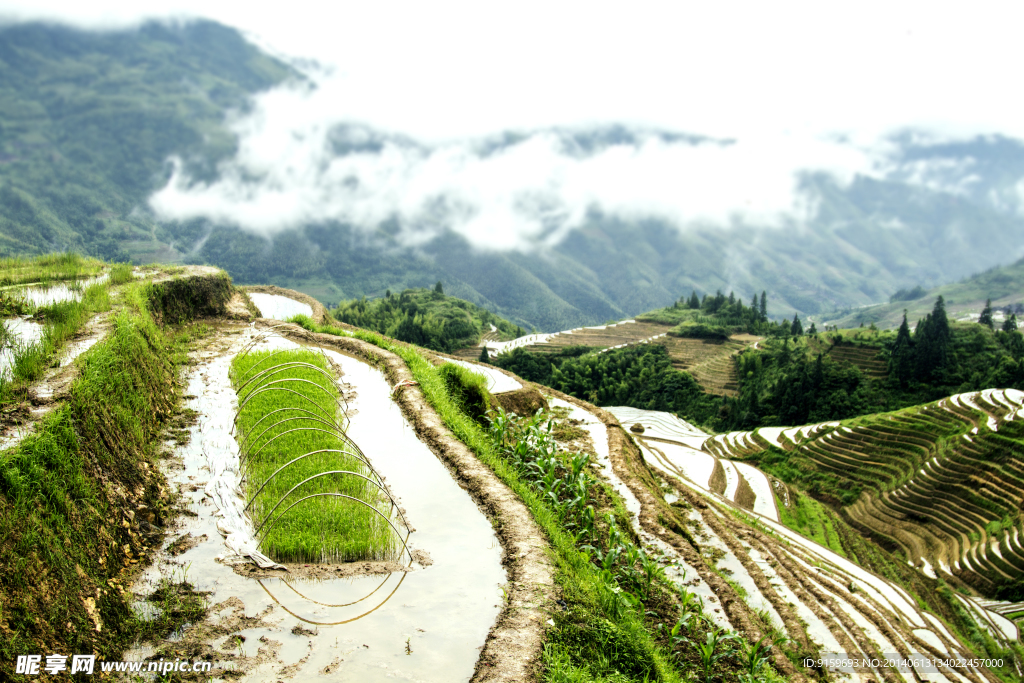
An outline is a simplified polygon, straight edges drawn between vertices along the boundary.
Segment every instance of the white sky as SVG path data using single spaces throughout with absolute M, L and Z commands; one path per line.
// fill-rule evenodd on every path
M 424 214 L 442 196 L 455 199 L 450 221 L 465 234 L 495 246 L 518 247 L 544 233 L 541 219 L 555 217 L 561 231 L 576 225 L 589 205 L 628 215 L 660 215 L 682 225 L 696 221 L 727 223 L 738 216 L 773 225 L 807 210 L 806 198 L 796 196 L 796 172 L 824 168 L 843 180 L 878 167 L 881 136 L 905 128 L 921 129 L 941 138 L 995 133 L 1024 138 L 1019 78 L 1019 38 L 1024 3 L 846 2 L 791 2 L 557 2 L 307 2 L 267 3 L 190 0 L 148 2 L 144 13 L 136 1 L 0 0 L 0 16 L 23 19 L 49 18 L 96 28 L 123 27 L 144 18 L 203 16 L 236 27 L 277 55 L 316 60 L 329 69 L 313 95 L 284 89 L 260 98 L 253 118 L 235 123 L 242 149 L 220 183 L 200 188 L 180 177 L 152 200 L 165 217 L 214 216 L 260 231 L 271 231 L 313 219 L 342 218 L 369 225 L 390 214 L 422 227 Z M 490 161 L 474 157 L 465 140 L 497 131 L 602 123 L 639 124 L 739 140 L 728 151 L 646 143 L 579 162 L 560 155 L 541 134 Z M 334 161 L 322 149 L 329 129 L 340 122 L 361 122 L 375 128 L 405 133 L 436 146 L 427 156 L 406 151 Z
M 273 2 L 186 0 L 138 2 L 134 0 L 3 0 L 0 15 L 58 19 L 89 26 L 125 25 L 146 16 L 205 16 L 239 28 L 283 54 L 314 59 L 335 66 L 346 84 L 334 103 L 340 113 L 421 136 L 459 136 L 508 128 L 597 121 L 646 122 L 698 133 L 727 136 L 766 131 L 844 131 L 867 133 L 908 125 L 932 127 L 948 133 L 997 132 L 1024 137 L 1019 90 L 1020 28 L 1024 23 L 1024 3 L 873 2 L 679 2 L 514 2 Z

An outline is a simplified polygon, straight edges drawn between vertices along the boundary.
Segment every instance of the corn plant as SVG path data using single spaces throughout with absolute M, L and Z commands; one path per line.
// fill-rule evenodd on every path
M 784 637 L 773 642 L 765 635 L 755 643 L 746 643 L 737 657 L 741 665 L 740 679 L 745 683 L 754 683 L 771 658 L 771 650 L 774 644 L 783 642 L 789 639 Z

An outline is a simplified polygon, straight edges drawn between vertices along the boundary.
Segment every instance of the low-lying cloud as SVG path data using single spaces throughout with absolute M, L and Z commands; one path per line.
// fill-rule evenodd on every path
M 487 138 L 453 139 L 424 143 L 370 129 L 337 113 L 329 89 L 290 85 L 259 95 L 250 113 L 229 123 L 239 140 L 237 156 L 221 165 L 219 178 L 211 183 L 196 182 L 178 161 L 169 184 L 151 197 L 150 205 L 162 219 L 179 220 L 201 217 L 267 235 L 310 223 L 341 221 L 371 230 L 388 220 L 396 221 L 407 244 L 422 242 L 449 228 L 482 248 L 527 250 L 557 242 L 595 211 L 625 219 L 659 218 L 678 226 L 728 226 L 740 223 L 769 228 L 804 224 L 815 215 L 815 198 L 803 190 L 801 181 L 806 173 L 828 173 L 839 184 L 847 184 L 858 174 L 870 173 L 877 164 L 870 153 L 848 143 L 805 136 L 759 136 L 728 141 L 692 139 L 639 128 L 583 149 L 575 141 L 589 131 L 562 128 L 521 133 L 500 141 Z

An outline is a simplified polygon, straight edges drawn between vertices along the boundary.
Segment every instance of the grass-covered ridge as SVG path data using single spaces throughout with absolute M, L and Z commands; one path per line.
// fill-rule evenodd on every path
M 988 299 L 996 309 L 1008 309 L 1008 313 L 1015 312 L 1020 318 L 1024 307 L 1024 258 L 1009 265 L 991 268 L 956 282 L 929 289 L 917 288 L 905 292 L 906 299 L 897 299 L 889 302 L 823 316 L 829 323 L 841 327 L 855 327 L 859 325 L 875 325 L 882 328 L 895 328 L 899 325 L 904 310 L 908 310 L 908 317 L 913 321 L 928 313 L 936 297 L 943 296 L 954 320 L 979 315 Z
M 5 287 L 22 284 L 81 279 L 98 275 L 104 268 L 103 262 L 97 259 L 84 257 L 74 252 L 65 252 L 31 257 L 12 257 L 0 259 L 0 287 Z
M 241 354 L 232 362 L 231 375 L 241 408 L 236 426 L 246 480 L 249 513 L 260 532 L 261 550 L 277 561 L 324 562 L 395 558 L 402 546 L 387 523 L 391 508 L 357 447 L 345 437 L 339 391 L 323 355 L 304 349 L 284 351 L 260 351 Z M 363 501 L 374 509 L 350 499 L 338 498 L 338 494 Z
M 360 299 L 340 302 L 332 314 L 339 321 L 383 334 L 399 340 L 444 352 L 451 352 L 464 347 L 474 345 L 484 336 L 497 340 L 509 340 L 523 335 L 523 329 L 470 302 L 451 296 L 445 296 L 439 284 L 433 289 L 407 289 L 399 294 L 393 294 L 389 291 L 382 297 L 374 300 Z
M 0 562 L 8 569 L 0 586 L 0 668 L 11 676 L 16 655 L 37 652 L 97 652 L 115 658 L 134 640 L 169 622 L 140 623 L 130 607 L 131 597 L 121 582 L 122 573 L 142 558 L 152 540 L 146 525 L 162 525 L 166 503 L 154 457 L 161 428 L 174 411 L 180 390 L 175 380 L 192 332 L 191 328 L 164 330 L 157 326 L 149 312 L 142 284 L 130 284 L 119 293 L 119 310 L 113 315 L 108 337 L 77 359 L 79 373 L 65 402 L 43 419 L 34 432 L 17 446 L 0 454 Z

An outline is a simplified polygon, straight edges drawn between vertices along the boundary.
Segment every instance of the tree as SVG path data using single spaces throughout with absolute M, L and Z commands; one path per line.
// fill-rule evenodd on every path
M 792 336 L 799 336 L 803 334 L 803 328 L 797 314 L 794 314 L 794 318 L 790 327 L 790 332 Z
M 947 364 L 951 335 L 943 297 L 939 296 L 936 301 L 932 312 L 926 316 L 924 320 L 919 323 L 914 335 L 915 345 L 913 355 L 916 376 L 920 381 L 930 382 L 939 377 L 943 372 Z
M 760 299 L 760 304 L 759 311 L 760 317 L 762 321 L 767 321 L 767 299 L 766 292 L 767 291 L 763 290 Z
M 695 290 L 693 290 L 689 300 L 689 309 L 699 309 L 701 306 L 700 300 L 696 294 Z
M 1005 320 L 1001 329 L 1006 332 L 1012 332 L 1018 329 L 1018 325 L 1015 313 L 1010 315 L 1010 317 Z
M 978 322 L 992 329 L 994 328 L 994 324 L 992 312 L 991 300 L 989 297 L 986 301 L 985 306 L 980 314 Z
M 811 336 L 817 334 L 815 323 L 812 322 L 812 323 L 808 332 Z
M 479 356 L 478 360 L 483 363 L 490 363 L 490 360 L 487 346 L 484 345 Z
M 435 285 L 434 290 L 435 293 L 442 295 L 444 294 L 442 283 L 439 279 Z
M 911 339 L 907 317 L 907 312 L 905 308 L 902 322 L 899 328 L 898 333 L 890 354 L 889 367 L 890 374 L 898 380 L 902 386 L 906 386 L 911 370 Z

